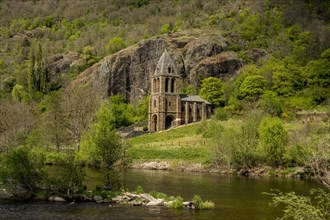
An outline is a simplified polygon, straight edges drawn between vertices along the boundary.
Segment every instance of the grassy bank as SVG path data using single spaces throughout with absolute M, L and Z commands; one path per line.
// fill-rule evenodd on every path
M 128 151 L 129 155 L 133 160 L 133 162 L 163 161 L 175 163 L 177 162 L 188 163 L 201 163 L 205 165 L 212 163 L 210 159 L 210 139 L 203 134 L 206 128 L 212 124 L 208 121 L 204 122 L 192 124 L 160 132 L 147 134 L 132 138 L 128 140 L 131 146 Z M 217 121 L 217 125 L 227 128 L 232 128 L 237 126 L 242 121 L 235 119 L 231 120 L 225 121 Z
M 201 124 L 192 124 L 194 125 L 183 126 L 178 128 L 160 132 L 148 134 L 129 139 L 129 142 L 131 146 L 129 149 L 129 154 L 133 160 L 133 162 L 150 161 L 158 161 L 183 162 L 181 161 L 190 162 L 197 162 L 208 163 L 208 156 L 207 139 L 203 138 L 201 134 L 198 134 L 198 130 Z
M 134 167 L 148 169 L 162 169 L 166 167 L 170 169 L 180 169 L 197 171 L 200 170 L 209 170 L 215 168 L 221 172 L 230 172 L 234 170 L 247 169 L 251 173 L 261 173 L 278 176 L 296 174 L 300 173 L 304 176 L 304 169 L 302 169 L 312 157 L 316 146 L 321 147 L 319 140 L 323 140 L 327 128 L 326 121 L 319 119 L 308 121 L 304 119 L 299 119 L 288 121 L 283 121 L 283 128 L 287 134 L 287 138 L 278 164 L 273 166 L 270 162 L 260 146 L 260 135 L 258 131 L 259 123 L 255 124 L 246 122 L 250 118 L 232 118 L 226 121 L 212 120 L 180 127 L 166 131 L 148 134 L 129 139 L 130 146 L 128 150 L 128 154 L 132 160 Z M 231 164 L 230 166 L 222 160 L 229 158 Z M 201 165 L 196 168 L 197 164 Z

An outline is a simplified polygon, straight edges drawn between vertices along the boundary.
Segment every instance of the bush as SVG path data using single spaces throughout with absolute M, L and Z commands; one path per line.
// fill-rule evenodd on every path
M 204 99 L 208 101 L 213 104 L 219 105 L 223 105 L 224 103 L 223 95 L 224 91 L 222 84 L 221 79 L 214 77 L 210 77 L 202 80 L 202 83 L 200 92 L 200 96 Z
M 282 103 L 278 96 L 277 96 L 275 92 L 270 91 L 266 91 L 262 96 L 260 100 L 259 101 L 260 106 L 264 111 L 272 116 L 280 116 L 283 111 L 282 108 Z
M 194 195 L 193 199 L 193 203 L 195 204 L 197 209 L 210 209 L 215 207 L 215 206 L 214 202 L 210 201 L 203 201 L 200 196 L 196 195 Z
M 214 117 L 218 120 L 219 120 L 223 121 L 228 119 L 228 114 L 225 108 L 219 108 L 221 107 L 217 108 L 216 108 L 214 113 Z
M 117 52 L 126 47 L 124 40 L 120 37 L 115 37 L 111 39 L 106 46 L 106 51 L 107 49 L 108 54 L 112 54 Z
M 170 206 L 168 207 L 177 209 L 182 208 L 184 207 L 183 202 L 183 201 L 182 197 L 178 196 L 178 198 L 177 196 L 170 205 Z
M 320 189 L 316 190 L 315 189 L 311 191 L 311 197 L 305 196 L 300 196 L 295 194 L 294 192 L 284 193 L 277 191 L 274 193 L 265 193 L 272 196 L 272 203 L 270 203 L 271 206 L 276 207 L 280 205 L 284 205 L 283 217 L 280 219 L 305 219 L 322 220 L 330 218 L 329 207 L 330 209 L 330 194 Z M 317 202 L 312 203 L 312 198 Z
M 138 194 L 143 194 L 144 192 L 144 190 L 142 186 L 137 186 L 135 190 L 135 193 Z
M 44 179 L 45 181 L 46 174 L 42 167 L 41 161 L 31 153 L 30 148 L 23 146 L 14 149 L 9 152 L 3 156 L 2 167 L 0 171 L 0 178 L 8 192 L 15 196 L 20 196 L 21 190 L 19 189 L 23 189 L 30 193 L 34 193 L 41 189 Z
M 279 118 L 275 117 L 264 117 L 260 123 L 259 130 L 260 141 L 261 149 L 265 157 L 267 162 L 272 166 L 278 166 L 282 164 L 285 151 L 285 146 L 288 141 L 288 132 L 284 128 L 283 122 Z
M 86 174 L 83 168 L 77 161 L 74 156 L 75 155 L 66 155 L 66 156 L 60 159 L 59 158 L 58 164 L 59 166 L 58 173 L 56 173 L 56 177 L 52 177 L 48 179 L 48 183 L 47 186 L 49 191 L 53 194 L 59 194 L 65 196 L 71 197 L 79 192 L 83 191 L 83 182 Z

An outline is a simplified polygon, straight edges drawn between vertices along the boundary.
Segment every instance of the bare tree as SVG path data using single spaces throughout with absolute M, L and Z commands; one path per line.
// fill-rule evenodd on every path
M 0 104 L 1 105 L 0 110 L 0 151 L 7 151 L 11 148 L 23 143 L 28 134 L 30 133 L 34 126 L 35 119 L 30 107 L 25 103 L 17 101 L 10 99 L 3 99 Z
M 80 140 L 83 133 L 87 130 L 95 115 L 98 106 L 101 99 L 97 95 L 90 87 L 86 86 L 81 86 L 76 88 L 68 87 L 64 92 L 62 98 L 62 103 L 65 117 L 66 121 L 65 125 L 67 130 L 69 133 L 70 139 L 75 145 L 76 150 L 79 150 L 80 146 Z

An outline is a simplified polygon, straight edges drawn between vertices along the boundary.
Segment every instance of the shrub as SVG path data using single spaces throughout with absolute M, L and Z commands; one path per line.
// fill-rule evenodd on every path
M 269 165 L 275 166 L 279 166 L 283 162 L 283 158 L 285 151 L 285 146 L 288 141 L 288 132 L 284 128 L 283 122 L 279 118 L 275 117 L 264 117 L 260 123 L 259 130 L 260 141 L 261 149 Z
M 219 105 L 224 104 L 223 94 L 224 92 L 222 84 L 221 79 L 214 77 L 210 77 L 202 80 L 202 83 L 200 92 L 200 96 L 204 99 L 212 103 L 213 104 Z
M 223 121 L 228 119 L 228 114 L 225 108 L 219 108 L 221 107 L 217 108 L 216 107 L 214 114 L 215 118 L 218 120 L 219 120 Z
M 182 197 L 179 196 L 174 199 L 176 200 L 173 200 L 169 207 L 172 208 L 173 208 L 177 209 L 182 208 L 184 207 L 183 202 L 183 201 Z
M 20 188 L 22 188 L 28 192 L 34 193 L 40 189 L 46 176 L 45 172 L 42 168 L 42 164 L 39 159 L 35 157 L 37 155 L 32 155 L 30 149 L 24 146 L 22 146 L 14 149 L 9 152 L 3 156 L 3 160 L 2 162 L 4 165 L 0 171 L 0 178 L 4 184 L 6 189 L 15 196 L 20 196 Z
M 214 202 L 210 201 L 203 201 L 200 196 L 196 195 L 194 195 L 193 199 L 193 203 L 195 204 L 197 209 L 210 209 L 215 207 L 215 206 Z
M 77 193 L 83 189 L 83 182 L 86 174 L 83 168 L 77 161 L 74 156 L 75 155 L 66 155 L 66 156 L 60 159 L 59 159 L 58 163 L 59 167 L 59 171 L 56 175 L 56 177 L 50 178 L 49 177 L 48 183 L 52 183 L 48 186 L 48 190 L 52 193 L 58 193 L 64 195 L 71 196 Z
M 280 205 L 284 205 L 283 217 L 280 219 L 312 219 L 317 220 L 330 219 L 329 207 L 330 208 L 329 200 L 330 202 L 330 194 L 320 189 L 316 190 L 315 189 L 311 191 L 311 197 L 305 196 L 301 196 L 297 195 L 293 192 L 285 193 L 278 191 L 274 193 L 265 193 L 271 195 L 273 200 L 270 204 L 271 206 L 276 207 Z M 312 203 L 312 197 L 316 201 Z
M 263 94 L 265 90 L 267 85 L 267 81 L 263 76 L 259 75 L 254 75 L 246 77 L 242 83 L 239 88 L 240 92 L 241 93 L 243 97 L 250 97 L 256 99 L 258 99 L 259 95 Z
M 143 194 L 144 192 L 144 190 L 142 186 L 137 186 L 135 190 L 135 193 L 138 194 Z
M 126 47 L 124 40 L 120 37 L 115 37 L 111 39 L 106 46 L 106 51 L 107 49 L 108 54 L 112 54 L 117 52 Z
M 260 100 L 259 99 L 259 103 L 261 107 L 264 111 L 272 116 L 280 116 L 283 111 L 282 110 L 282 103 L 278 96 L 277 96 L 275 92 L 270 91 L 266 91 L 262 96 Z

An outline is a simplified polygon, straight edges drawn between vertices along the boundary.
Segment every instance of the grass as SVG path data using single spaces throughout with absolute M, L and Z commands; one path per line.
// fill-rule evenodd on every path
M 166 131 L 148 134 L 129 139 L 129 142 L 131 146 L 128 151 L 133 160 L 138 161 L 152 161 L 156 160 L 171 161 L 203 162 L 207 162 L 208 158 L 207 140 L 197 133 L 200 123 L 180 127 Z

